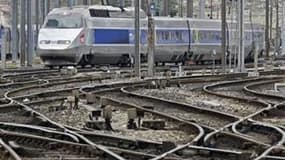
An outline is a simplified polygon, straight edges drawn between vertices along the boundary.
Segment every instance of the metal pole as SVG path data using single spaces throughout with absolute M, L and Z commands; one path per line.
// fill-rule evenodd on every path
M 68 7 L 72 7 L 74 4 L 74 0 L 68 0 Z
M 276 33 L 275 48 L 275 53 L 279 53 L 280 41 L 280 34 L 279 30 L 280 32 L 279 27 L 279 0 L 276 0 Z
M 41 22 L 43 25 L 45 18 L 46 15 L 44 14 L 46 13 L 45 8 L 45 1 L 47 0 L 45 0 L 39 1 L 40 5 L 39 3 L 40 7 L 40 10 L 41 14 L 40 12 L 41 18 Z
M 18 34 L 17 30 L 18 20 L 18 0 L 13 0 L 12 3 L 12 59 L 13 63 L 15 63 L 17 59 L 18 51 Z
M 2 69 L 5 69 L 6 67 L 6 43 L 7 33 L 6 28 L 3 27 L 3 30 L 1 30 L 3 37 L 2 35 L 1 44 L 1 57 L 2 65 Z
M 281 32 L 282 36 L 282 56 L 284 56 L 285 54 L 285 42 L 284 44 L 285 40 L 285 0 L 282 0 L 282 34 Z
M 25 66 L 26 56 L 26 32 L 25 28 L 26 22 L 26 0 L 21 0 L 21 31 L 20 29 L 21 33 L 21 53 L 20 58 L 21 66 L 23 67 Z
M 163 6 L 163 16 L 168 16 L 169 14 L 169 0 L 164 0 L 163 3 L 164 1 Z
M 221 54 L 222 58 L 221 56 L 222 68 L 224 74 L 226 71 L 226 0 L 222 0 L 221 8 L 222 24 L 221 23 L 222 27 L 221 25 L 222 31 L 222 40 L 221 44 L 222 43 L 221 49 L 222 53 Z
M 27 39 L 28 37 L 27 42 L 27 50 L 28 48 L 27 56 L 28 54 L 27 59 L 27 64 L 28 66 L 32 66 L 34 48 L 33 37 L 33 29 L 32 20 L 33 22 L 32 17 L 32 5 L 31 0 L 27 0 Z
M 54 8 L 60 8 L 60 4 L 61 6 L 60 1 L 61 0 L 53 0 L 55 1 L 54 4 Z
M 187 0 L 187 17 L 193 18 L 193 0 Z
M 205 17 L 205 0 L 200 0 L 199 5 L 200 6 L 199 11 L 199 17 L 200 19 L 204 19 Z
M 88 0 L 83 0 L 83 5 L 88 5 Z
M 119 0 L 119 7 L 123 8 L 124 6 L 125 8 L 125 0 Z
M 150 0 L 147 1 L 148 7 L 148 53 L 147 51 L 148 55 L 148 75 L 149 77 L 153 77 L 154 75 L 154 62 L 155 46 L 155 31 L 154 20 L 152 16 L 154 16 L 151 13 L 150 6 L 150 2 L 149 2 Z
M 45 0 L 45 18 L 47 16 L 50 10 L 50 0 Z
M 35 39 L 36 43 L 38 39 L 40 24 L 40 15 L 39 17 L 40 13 L 40 4 L 38 0 L 35 0 L 35 21 L 36 25 L 35 23 L 36 27 L 36 41 Z M 37 43 L 36 44 L 35 42 L 35 47 L 37 47 Z
M 254 43 L 254 65 L 255 71 L 257 74 L 258 70 L 258 55 L 259 47 L 256 41 Z
M 180 0 L 180 12 L 179 13 L 180 17 L 183 17 L 183 0 Z
M 270 18 L 269 17 L 270 21 L 270 25 L 269 23 L 270 28 L 269 33 L 270 36 L 269 37 L 271 42 L 273 35 L 272 37 L 273 31 L 272 33 L 273 29 L 272 31 L 273 23 L 273 2 L 274 1 L 270 0 L 270 14 L 269 12 L 270 16 L 269 14 Z
M 245 70 L 244 65 L 245 65 L 244 62 L 244 57 L 245 59 L 244 54 L 245 50 L 244 49 L 244 0 L 240 0 L 239 4 L 238 2 L 239 8 L 239 13 L 238 17 L 239 16 L 238 20 L 239 22 L 238 21 L 239 27 L 239 46 L 238 63 L 238 68 L 239 72 L 243 72 Z
M 270 11 L 269 4 L 269 0 L 266 0 L 266 18 L 265 22 L 266 20 L 265 24 L 266 22 L 265 31 L 265 47 L 266 59 L 269 60 L 270 58 L 270 52 L 269 54 L 270 50 L 270 45 L 269 28 L 270 30 L 269 21 L 269 9 Z
M 141 77 L 140 68 L 141 67 L 140 64 L 140 60 L 141 62 L 140 57 L 140 0 L 135 0 L 135 47 L 134 64 L 135 74 L 137 77 Z
M 210 19 L 213 19 L 213 0 L 211 0 L 210 3 L 210 9 L 211 7 L 210 14 Z
M 135 0 L 131 0 L 131 7 L 134 7 L 135 5 Z

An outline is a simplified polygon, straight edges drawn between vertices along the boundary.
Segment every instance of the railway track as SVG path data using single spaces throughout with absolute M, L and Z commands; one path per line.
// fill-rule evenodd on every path
M 264 83 L 273 80 L 267 77 L 258 79 L 245 79 L 245 74 L 239 74 L 240 80 L 233 79 L 234 75 L 198 76 L 179 78 L 153 79 L 105 84 L 112 75 L 96 78 L 80 76 L 60 78 L 58 72 L 48 77 L 48 73 L 37 74 L 31 72 L 4 76 L 0 87 L 3 93 L 3 103 L 0 107 L 0 136 L 3 140 L 2 149 L 7 153 L 6 157 L 26 159 L 53 159 L 135 159 L 190 159 L 246 159 L 283 157 L 282 152 L 275 154 L 277 150 L 270 147 L 282 148 L 284 141 L 284 132 L 281 124 L 266 122 L 267 116 L 277 120 L 282 116 L 282 105 L 277 105 L 278 100 L 265 94 L 261 96 L 253 93 L 259 85 L 254 83 Z M 98 100 L 101 99 L 104 105 L 111 105 L 113 109 L 113 126 L 116 130 L 112 132 L 103 129 L 95 129 L 86 125 L 91 111 L 101 105 Z M 125 129 L 128 122 L 127 116 L 129 109 L 135 109 L 144 112 L 145 116 L 142 120 L 149 120 L 163 122 L 167 125 L 160 130 L 144 127 L 140 130 L 133 130 Z M 211 104 L 185 101 L 189 95 L 198 93 L 190 99 L 209 94 L 216 94 L 210 100 L 219 97 L 218 101 L 226 97 L 235 99 L 231 101 L 227 100 L 227 103 L 243 101 L 243 104 L 250 102 L 244 109 L 243 114 L 233 110 L 240 110 L 231 105 L 227 111 L 227 106 L 215 106 Z M 79 109 L 70 110 L 68 101 L 69 97 L 73 96 L 72 91 L 81 90 L 80 97 Z M 230 94 L 223 95 L 216 87 L 224 86 L 226 82 L 229 90 L 234 86 L 236 93 L 242 92 L 240 97 Z M 86 103 L 87 95 L 94 95 L 97 100 L 93 106 Z M 140 91 L 157 87 L 155 95 L 143 94 Z M 181 136 L 179 140 L 154 136 L 160 134 L 175 137 L 180 134 L 189 136 Z M 61 120 L 69 117 L 83 117 L 83 121 L 76 119 L 67 123 Z M 174 92 L 175 96 L 171 98 L 171 94 L 176 85 L 180 91 Z M 169 93 L 159 96 L 165 88 Z M 149 137 L 142 137 L 143 134 L 149 133 Z M 210 81 L 200 82 L 208 77 Z M 236 86 L 234 81 L 242 81 L 236 83 L 241 85 Z M 275 99 L 277 103 L 272 103 L 271 99 Z M 224 81 L 218 85 L 216 81 Z M 31 155 L 30 150 L 36 150 Z M 214 86 L 209 83 L 216 83 Z M 77 122 L 82 123 L 76 126 Z M 125 76 L 129 76 L 128 71 Z M 90 87 L 81 87 L 86 85 Z M 170 90 L 168 85 L 172 86 Z M 88 72 L 87 70 L 81 72 Z
M 263 123 L 259 118 L 272 109 L 272 105 L 270 104 L 279 103 L 283 101 L 277 98 L 272 96 L 265 93 L 261 94 L 255 94 L 256 91 L 250 90 L 247 88 L 257 87 L 255 86 L 271 83 L 274 81 L 279 81 L 277 77 L 273 81 L 272 79 L 262 80 L 258 79 L 251 81 L 253 80 L 245 80 L 229 82 L 224 82 L 204 87 L 204 91 L 208 93 L 223 97 L 236 99 L 256 104 L 257 105 L 263 106 L 263 108 L 256 112 L 244 118 L 237 122 L 231 127 L 236 134 L 244 136 L 259 143 L 261 142 L 268 147 L 266 147 L 267 150 L 271 146 L 278 146 L 284 143 L 284 134 L 283 130 L 279 129 L 280 128 L 275 126 L 267 123 Z M 221 87 L 228 86 L 227 92 L 231 91 L 230 90 L 230 85 L 232 85 L 236 88 L 234 90 L 235 94 L 227 93 L 220 93 L 218 88 Z M 213 135 L 218 134 L 218 132 L 212 133 Z M 250 97 L 245 96 L 250 93 Z M 272 103 L 272 99 L 274 99 L 274 103 Z M 264 150 L 263 152 L 268 151 Z M 254 119 L 254 121 L 251 120 Z

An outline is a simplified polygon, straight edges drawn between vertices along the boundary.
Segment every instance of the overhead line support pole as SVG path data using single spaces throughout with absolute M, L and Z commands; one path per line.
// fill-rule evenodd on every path
M 169 0 L 163 0 L 163 16 L 168 16 L 170 14 L 169 11 Z
M 266 20 L 265 24 L 266 22 L 265 31 L 265 47 L 266 59 L 269 60 L 270 58 L 270 41 L 269 37 L 270 39 L 269 34 L 270 25 L 269 22 L 270 24 L 269 19 L 269 15 L 270 17 L 269 12 L 270 11 L 269 4 L 269 0 L 266 0 L 266 18 L 265 22 Z
M 281 28 L 282 34 L 281 32 L 282 39 L 282 43 L 283 41 L 282 46 L 282 53 L 281 53 L 283 57 L 285 54 L 285 42 L 284 44 L 285 40 L 285 0 L 282 0 L 282 30 Z
M 205 17 L 205 0 L 200 0 L 199 5 L 200 6 L 199 11 L 199 18 L 204 19 Z
M 148 24 L 148 55 L 148 75 L 149 77 L 153 77 L 155 73 L 154 72 L 154 62 L 155 46 L 155 29 L 153 16 L 151 12 L 150 1 L 151 0 L 148 0 L 147 2 Z
M 17 29 L 18 25 L 18 0 L 13 0 L 12 3 L 12 60 L 15 64 L 18 56 L 18 27 Z
M 245 59 L 244 40 L 244 0 L 240 0 L 239 5 L 238 3 L 239 7 L 239 13 L 238 17 L 239 15 L 238 21 L 239 19 L 239 47 L 238 64 L 238 68 L 239 72 L 244 72 L 245 68 L 245 64 L 244 63 Z
M 35 21 L 36 25 L 35 23 L 36 27 L 36 38 L 37 36 L 36 43 L 38 39 L 40 24 L 40 2 L 37 0 L 36 0 L 35 5 Z M 35 42 L 35 44 L 37 48 L 37 43 L 36 44 Z
M 141 63 L 140 56 L 140 0 L 135 0 L 135 45 L 134 64 L 135 74 L 137 77 L 141 77 L 140 68 L 141 67 L 140 64 Z
M 194 10 L 193 4 L 193 0 L 187 0 L 187 17 L 192 18 L 193 18 L 193 8 Z
M 279 19 L 279 0 L 276 0 L 276 33 L 275 48 L 275 52 L 278 53 L 279 53 L 280 43 L 280 34 Z
M 26 22 L 26 0 L 21 0 L 21 31 L 20 29 L 21 35 L 21 49 L 20 62 L 22 67 L 26 66 L 25 65 L 26 57 L 26 32 L 25 28 Z
M 222 40 L 221 44 L 222 43 L 221 47 L 222 55 L 221 54 L 222 70 L 224 74 L 226 71 L 226 0 L 222 0 L 221 8 L 222 24 L 221 22 L 222 27 L 221 25 L 222 31 Z
M 27 0 L 27 39 L 28 37 L 27 42 L 27 64 L 30 68 L 32 65 L 33 57 L 34 53 L 34 49 L 33 36 L 33 29 L 32 20 L 33 22 L 32 17 L 32 4 L 31 0 Z

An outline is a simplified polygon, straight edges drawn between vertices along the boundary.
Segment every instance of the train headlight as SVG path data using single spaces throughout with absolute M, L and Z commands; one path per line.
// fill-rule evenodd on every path
M 60 40 L 56 43 L 60 44 L 67 45 L 71 43 L 71 41 L 69 40 Z
M 85 43 L 85 36 L 86 35 L 82 34 L 79 39 L 80 43 L 83 44 Z
M 51 41 L 47 40 L 42 40 L 41 39 L 40 44 L 50 44 Z

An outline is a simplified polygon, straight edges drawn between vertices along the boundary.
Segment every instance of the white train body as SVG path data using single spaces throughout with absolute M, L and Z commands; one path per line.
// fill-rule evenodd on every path
M 61 8 L 52 10 L 47 17 L 44 25 L 39 34 L 38 43 L 38 53 L 45 65 L 50 66 L 77 65 L 118 64 L 130 63 L 134 53 L 134 10 L 131 8 L 127 8 L 123 11 L 119 8 L 107 6 L 92 6 L 88 7 Z M 184 62 L 190 60 L 197 62 L 207 61 L 213 59 L 212 54 L 214 49 L 217 54 L 214 59 L 219 60 L 221 57 L 221 22 L 218 20 L 206 20 L 182 18 L 154 17 L 155 27 L 155 62 Z M 245 23 L 245 50 L 246 58 L 252 57 L 252 48 L 253 40 L 257 40 L 258 48 L 262 51 L 264 47 L 264 29 L 261 25 Z M 147 19 L 144 12 L 141 10 L 141 55 L 147 55 Z M 228 39 L 233 39 L 232 36 L 236 36 L 237 31 L 232 29 L 228 29 Z M 236 47 L 238 43 L 232 43 L 227 47 Z M 233 25 L 237 25 L 234 21 Z

